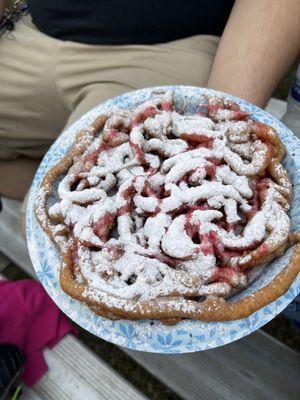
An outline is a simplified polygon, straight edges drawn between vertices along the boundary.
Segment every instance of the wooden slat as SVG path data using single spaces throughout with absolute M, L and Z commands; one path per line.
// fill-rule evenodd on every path
M 170 387 L 186 400 L 249 400 L 253 399 L 272 400 L 295 400 L 300 398 L 300 385 L 299 381 L 300 361 L 300 355 L 262 331 L 259 331 L 251 335 L 229 345 L 215 349 L 198 353 L 178 355 L 168 355 L 150 354 L 125 350 L 124 351 L 151 373 Z
M 268 103 L 265 109 L 265 110 L 276 118 L 280 120 L 284 114 L 286 110 L 286 102 L 278 99 L 272 98 L 271 98 Z
M 109 400 L 113 399 L 118 400 L 146 400 L 146 397 L 139 392 L 129 383 L 103 361 L 92 353 L 90 350 L 77 339 L 71 336 L 65 336 L 52 350 L 46 349 L 44 352 L 45 358 L 49 367 L 49 371 L 35 384 L 33 388 L 34 392 L 40 395 L 42 399 L 65 399 L 80 400 L 84 399 L 95 400 Z
M 146 400 L 146 397 L 143 395 L 104 362 L 96 356 L 77 339 L 68 335 L 61 340 L 52 350 L 44 349 L 44 355 L 50 370 L 31 388 L 24 386 L 22 399 L 27 400 L 80 400 L 84 399 L 93 400 Z
M 31 275 L 36 276 L 35 272 L 33 268 L 25 242 L 22 237 L 21 232 L 21 203 L 18 201 L 2 198 L 3 209 L 0 215 L 0 252 L 23 269 L 25 271 Z
M 8 258 L 1 253 L 0 254 L 0 272 L 4 270 L 11 262 Z
M 22 395 L 21 399 L 24 400 L 42 400 L 42 397 L 33 390 L 35 389 L 31 389 L 27 387 L 23 386 L 22 389 Z

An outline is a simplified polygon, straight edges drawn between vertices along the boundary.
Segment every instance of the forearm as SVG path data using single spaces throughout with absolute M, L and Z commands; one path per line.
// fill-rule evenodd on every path
M 221 39 L 216 55 L 208 83 L 208 87 L 232 94 L 245 99 L 260 106 L 264 106 L 276 86 L 299 52 L 300 48 L 300 0 L 237 0 L 235 4 Z

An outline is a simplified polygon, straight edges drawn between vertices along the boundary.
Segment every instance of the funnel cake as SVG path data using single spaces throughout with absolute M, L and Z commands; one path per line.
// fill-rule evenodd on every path
M 63 290 L 72 297 L 87 304 L 95 313 L 110 319 L 159 319 L 168 324 L 173 324 L 184 318 L 212 321 L 232 320 L 246 317 L 285 293 L 299 272 L 300 261 L 299 234 L 290 232 L 290 220 L 288 214 L 292 197 L 291 182 L 281 163 L 285 150 L 275 130 L 254 120 L 236 104 L 223 98 L 210 96 L 201 113 L 187 115 L 177 110 L 170 91 L 152 92 L 151 98 L 132 110 L 117 109 L 96 119 L 87 130 L 78 133 L 75 144 L 66 156 L 46 174 L 38 194 L 35 211 L 41 227 L 56 242 L 61 254 L 60 283 Z M 253 294 L 237 301 L 227 299 L 231 294 L 248 286 L 250 282 L 250 271 L 273 260 L 294 244 L 295 249 L 290 263 L 267 285 Z M 50 206 L 48 198 L 55 195 L 57 200 Z

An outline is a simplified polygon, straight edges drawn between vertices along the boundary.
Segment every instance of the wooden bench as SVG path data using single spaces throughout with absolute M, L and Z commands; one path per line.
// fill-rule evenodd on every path
M 186 400 L 257 400 L 291 400 L 300 398 L 300 383 L 299 379 L 300 363 L 300 355 L 261 330 L 251 335 L 224 347 L 198 353 L 178 355 L 164 355 L 139 352 L 121 348 L 128 355 Z M 25 399 L 113 399 L 140 399 L 145 398 L 98 357 L 97 357 L 73 336 L 68 335 L 52 350 L 45 350 L 45 356 L 49 366 L 49 372 L 31 389 L 25 388 Z M 4 212 L 0 215 L 0 270 L 8 265 L 10 259 L 30 275 L 35 277 L 25 243 L 21 236 L 20 225 L 20 202 L 4 199 Z M 280 119 L 285 107 L 284 102 L 273 99 L 267 110 Z

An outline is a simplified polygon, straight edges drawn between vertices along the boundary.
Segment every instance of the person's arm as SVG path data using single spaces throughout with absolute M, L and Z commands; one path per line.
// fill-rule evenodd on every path
M 236 0 L 219 45 L 207 86 L 211 88 L 235 95 L 260 106 L 264 106 L 278 83 L 288 69 L 300 50 L 300 0 Z

